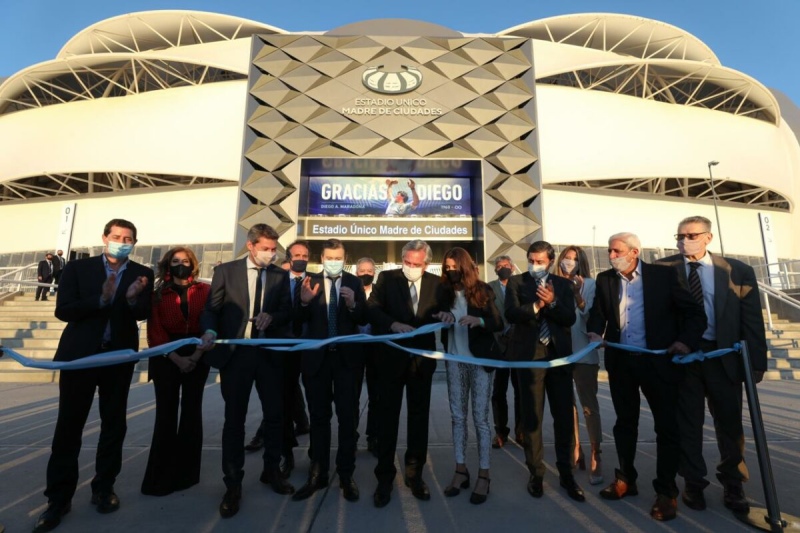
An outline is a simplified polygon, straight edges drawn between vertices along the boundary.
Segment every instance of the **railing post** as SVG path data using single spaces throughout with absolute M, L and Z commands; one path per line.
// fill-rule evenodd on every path
M 770 332 L 774 331 L 773 323 L 772 319 L 772 315 L 769 301 L 770 295 L 765 292 L 763 292 L 764 301 L 767 314 L 768 329 Z

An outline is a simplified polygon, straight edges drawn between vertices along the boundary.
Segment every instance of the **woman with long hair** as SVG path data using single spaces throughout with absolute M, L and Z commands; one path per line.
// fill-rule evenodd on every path
M 571 329 L 573 352 L 581 350 L 589 344 L 586 326 L 590 310 L 594 300 L 596 287 L 595 282 L 591 277 L 591 272 L 587 256 L 580 246 L 567 246 L 559 255 L 556 267 L 556 274 L 572 281 L 576 317 L 576 321 Z M 601 457 L 602 427 L 597 397 L 598 387 L 599 357 L 595 349 L 573 366 L 573 378 L 585 419 L 591 445 L 591 459 L 589 481 L 592 485 L 602 484 L 603 480 Z M 574 410 L 575 458 L 576 463 L 581 470 L 586 470 L 585 458 L 580 442 L 577 403 Z
M 494 341 L 493 333 L 502 330 L 503 322 L 495 303 L 494 293 L 489 285 L 478 278 L 478 270 L 468 252 L 462 248 L 457 247 L 449 250 L 444 255 L 440 301 L 444 309 L 450 309 L 454 326 L 443 337 L 449 352 L 465 356 L 486 357 Z M 489 472 L 492 434 L 490 420 L 490 411 L 493 368 L 478 365 L 447 361 L 446 365 L 449 401 L 451 410 L 455 459 L 456 465 L 454 477 L 444 492 L 447 497 L 457 496 L 461 489 L 470 487 L 470 477 L 465 458 L 468 439 L 467 416 L 471 400 L 479 457 L 479 475 L 469 502 L 476 504 L 485 503 L 490 487 Z
M 151 448 L 141 490 L 143 494 L 159 496 L 185 489 L 199 482 L 203 434 L 202 419 L 202 398 L 210 367 L 201 360 L 203 352 L 193 345 L 188 345 L 171 352 L 162 357 L 152 357 L 149 361 L 148 373 L 154 384 L 156 403 L 156 416 Z M 197 281 L 199 262 L 191 249 L 179 246 L 169 250 L 159 262 L 154 293 L 152 314 L 147 324 L 148 345 L 154 347 L 179 339 L 201 336 L 199 320 L 210 291 L 210 286 Z

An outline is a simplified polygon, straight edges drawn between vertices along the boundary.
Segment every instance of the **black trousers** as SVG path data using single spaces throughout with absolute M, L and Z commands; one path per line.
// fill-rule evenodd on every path
M 516 374 L 518 369 L 496 368 L 495 373 L 491 400 L 495 433 L 503 437 L 508 437 L 510 430 L 508 425 L 509 419 L 509 408 L 507 398 L 508 385 L 510 379 L 513 390 L 514 396 L 513 404 L 514 406 L 514 430 L 515 434 L 522 431 L 520 420 L 520 402 L 518 380 Z
M 52 502 L 66 503 L 72 500 L 79 478 L 79 465 L 78 460 L 81 447 L 84 427 L 97 389 L 99 397 L 99 411 L 101 423 L 96 455 L 95 474 L 91 484 L 92 492 L 112 490 L 122 464 L 122 448 L 127 428 L 126 417 L 128 395 L 135 363 L 77 370 L 61 370 L 59 384 L 59 409 L 49 462 L 47 468 L 47 485 L 44 495 Z
M 347 365 L 339 352 L 328 350 L 318 370 L 312 375 L 302 374 L 309 406 L 310 418 L 310 444 L 309 454 L 312 464 L 318 465 L 319 470 L 323 475 L 327 475 L 330 465 L 332 403 L 335 407 L 338 423 L 338 447 L 336 457 L 336 470 L 341 475 L 352 475 L 355 468 L 356 442 L 356 407 L 358 403 L 358 379 L 363 372 L 363 367 L 352 368 Z
M 149 456 L 141 489 L 142 494 L 155 495 L 163 495 L 190 487 L 199 482 L 201 463 L 203 436 L 202 407 L 203 395 L 209 371 L 209 366 L 201 362 L 190 373 L 182 373 L 174 363 L 165 357 L 154 357 L 149 360 L 149 374 L 153 381 L 156 404 L 155 423 Z
M 253 384 L 255 384 L 261 404 L 265 427 L 264 440 L 264 470 L 278 470 L 283 438 L 283 359 L 264 350 L 254 347 L 242 346 L 237 348 L 230 360 L 220 371 L 221 392 L 225 403 L 225 419 L 222 438 L 222 466 L 225 484 L 229 488 L 240 487 L 243 478 L 245 427 L 246 416 Z
M 556 457 L 556 466 L 560 476 L 572 476 L 574 441 L 573 422 L 572 364 L 548 369 L 516 369 L 520 399 L 520 414 L 522 429 L 525 436 L 524 447 L 527 467 L 532 475 L 543 477 L 545 473 L 542 428 L 544 412 L 545 393 L 548 401 L 553 422 Z M 547 355 L 547 347 L 537 342 L 534 360 L 544 360 Z
M 427 457 L 431 387 L 433 370 L 419 368 L 413 357 L 394 351 L 390 353 L 382 353 L 377 371 L 380 394 L 380 401 L 377 412 L 379 418 L 378 425 L 378 463 L 374 471 L 379 483 L 392 482 L 397 472 L 394 462 L 396 451 L 404 388 L 406 395 L 407 417 L 407 448 L 404 461 L 406 477 L 421 476 Z M 390 358 L 402 358 L 405 366 L 402 372 L 397 371 L 399 361 L 392 361 L 388 364 L 383 364 Z
M 37 286 L 35 294 L 35 300 L 43 299 L 47 299 L 50 287 L 42 286 Z M 51 275 L 42 279 L 41 283 L 51 283 L 53 279 Z
M 705 419 L 705 404 L 706 398 L 713 420 L 720 457 L 717 467 L 717 477 L 724 484 L 740 484 L 749 479 L 749 473 L 744 458 L 744 432 L 742 418 L 742 383 L 731 380 L 724 368 L 720 357 L 686 365 L 684 378 L 679 387 L 678 420 L 681 443 L 681 458 L 679 472 L 689 486 L 707 487 L 708 481 L 704 479 L 708 472 L 703 455 L 703 427 Z
M 616 472 L 617 477 L 627 482 L 635 482 L 638 476 L 634 464 L 638 435 L 640 404 L 640 388 L 647 401 L 654 420 L 657 447 L 656 478 L 652 484 L 657 493 L 672 498 L 677 497 L 678 489 L 675 481 L 680 459 L 680 441 L 677 412 L 679 403 L 677 382 L 671 382 L 664 377 L 654 363 L 654 357 L 667 357 L 630 353 L 616 353 L 613 365 L 607 363 L 610 391 L 617 419 L 613 430 L 620 468 Z
M 366 381 L 368 398 L 367 403 L 367 413 L 366 434 L 368 440 L 377 439 L 378 431 L 378 414 L 379 392 L 378 378 L 376 364 L 376 358 L 374 353 L 375 345 L 369 344 L 363 344 L 366 353 L 364 369 L 358 380 L 358 387 L 357 398 L 360 400 L 363 388 L 363 382 Z M 359 405 L 357 402 L 356 407 L 356 419 L 358 422 L 359 416 Z
M 305 411 L 305 404 L 299 382 L 301 371 L 302 352 L 288 352 L 284 361 L 284 379 L 283 400 L 284 404 L 283 413 L 283 435 L 282 454 L 289 455 L 298 444 L 295 435 L 294 426 L 296 421 L 306 418 Z

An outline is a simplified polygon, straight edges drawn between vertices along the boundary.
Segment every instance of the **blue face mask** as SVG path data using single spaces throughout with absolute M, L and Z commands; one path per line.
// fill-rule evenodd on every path
M 116 259 L 124 259 L 128 257 L 131 252 L 133 248 L 133 244 L 128 244 L 110 241 L 109 241 L 107 246 L 108 250 L 108 255 Z
M 529 264 L 528 267 L 529 274 L 537 280 L 540 280 L 547 276 L 548 272 L 547 270 L 547 266 L 543 265 L 533 264 Z
M 344 261 L 339 261 L 327 260 L 323 262 L 323 269 L 326 274 L 330 277 L 336 277 L 340 275 L 343 269 Z

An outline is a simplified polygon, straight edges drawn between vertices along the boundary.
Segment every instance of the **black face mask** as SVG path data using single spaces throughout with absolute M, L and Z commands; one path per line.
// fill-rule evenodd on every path
M 291 270 L 296 273 L 302 273 L 306 271 L 308 260 L 298 260 L 300 259 L 291 261 Z
M 500 280 L 507 280 L 512 276 L 512 272 L 511 268 L 505 267 L 499 269 L 495 272 Z
M 191 266 L 183 264 L 176 265 L 170 265 L 170 273 L 173 278 L 185 280 L 191 276 L 193 270 Z
M 365 287 L 369 286 L 373 283 L 374 279 L 374 275 L 367 274 L 363 274 L 358 276 L 358 277 L 362 282 Z
M 457 284 L 461 282 L 462 278 L 462 274 L 460 270 L 449 270 L 444 273 L 451 284 Z

